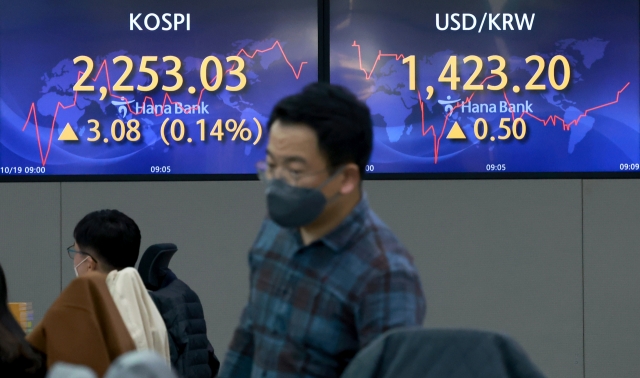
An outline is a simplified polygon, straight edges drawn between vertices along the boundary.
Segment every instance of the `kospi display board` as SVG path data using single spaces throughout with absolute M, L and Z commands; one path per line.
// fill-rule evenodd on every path
M 374 124 L 374 150 L 366 171 L 373 178 L 584 177 L 640 177 L 639 5 L 636 0 L 531 1 L 509 0 L 394 1 L 372 0 L 183 1 L 147 0 L 97 2 L 26 0 L 0 4 L 0 180 L 222 179 L 255 177 L 255 162 L 264 158 L 267 139 L 266 122 L 274 102 L 321 78 L 350 88 L 371 108 Z
M 433 1 L 331 0 L 330 41 L 331 81 L 351 88 L 372 110 L 375 128 L 375 147 L 367 172 L 393 174 L 453 174 L 463 177 L 503 176 L 541 174 L 557 175 L 596 173 L 637 176 L 640 171 L 639 84 L 639 19 L 638 0 L 608 0 L 476 1 L 467 0 Z
M 317 1 L 278 0 L 270 1 L 243 0 L 223 1 L 194 0 L 182 1 L 88 1 L 70 0 L 62 2 L 26 0 L 1 2 L 0 11 L 0 178 L 7 179 L 40 176 L 80 177 L 90 175 L 106 179 L 131 175 L 142 178 L 161 174 L 169 179 L 176 175 L 255 174 L 255 162 L 265 156 L 267 117 L 276 101 L 318 79 Z

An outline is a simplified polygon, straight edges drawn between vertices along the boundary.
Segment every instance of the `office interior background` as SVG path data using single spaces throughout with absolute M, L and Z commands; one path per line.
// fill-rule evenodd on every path
M 364 185 L 372 206 L 410 250 L 419 269 L 428 304 L 425 327 L 472 328 L 503 332 L 515 338 L 547 376 L 567 378 L 640 377 L 640 325 L 637 318 L 640 313 L 640 252 L 640 180 L 575 180 L 468 180 L 366 181 Z M 87 212 L 103 208 L 117 208 L 132 217 L 141 229 L 143 250 L 151 243 L 174 242 L 179 248 L 169 266 L 200 295 L 205 311 L 209 337 L 219 357 L 223 357 L 249 293 L 247 252 L 266 213 L 263 185 L 259 181 L 233 182 L 188 182 L 0 183 L 0 250 L 12 301 L 32 302 L 36 323 L 74 275 L 73 266 L 64 249 L 73 243 L 72 228 Z
M 470 328 L 505 333 L 517 341 L 547 376 L 554 378 L 640 378 L 640 178 L 582 178 L 577 175 L 551 179 L 540 175 L 525 179 L 402 179 L 366 180 L 363 184 L 372 208 L 386 222 L 413 255 L 427 299 L 426 328 Z M 199 295 L 204 308 L 209 337 L 221 362 L 249 295 L 248 251 L 266 214 L 264 185 L 257 180 L 215 181 L 112 181 L 107 177 L 102 181 L 0 182 L 0 260 L 7 276 L 10 301 L 33 303 L 34 321 L 38 323 L 51 304 L 74 277 L 73 264 L 65 249 L 73 243 L 72 229 L 85 214 L 98 209 L 118 209 L 134 219 L 142 231 L 141 255 L 153 243 L 174 243 L 179 247 L 169 267 Z M 370 47 L 367 57 L 370 66 L 378 48 Z M 610 92 L 592 91 L 606 103 Z M 525 161 L 529 154 L 512 155 L 513 161 Z M 493 7 L 505 5 L 508 0 L 490 0 Z M 35 144 L 30 142 L 27 154 L 37 155 Z M 355 57 L 355 50 L 350 44 L 343 48 Z M 282 78 L 293 80 L 286 66 Z M 328 64 L 318 77 L 327 79 Z M 22 59 L 13 61 L 16 66 L 26 66 Z M 20 107 L 26 118 L 30 106 Z M 617 50 L 625 58 L 630 50 Z M 341 1 L 345 9 L 353 2 Z M 195 12 L 191 23 L 198 23 Z M 548 150 L 538 149 L 542 157 Z

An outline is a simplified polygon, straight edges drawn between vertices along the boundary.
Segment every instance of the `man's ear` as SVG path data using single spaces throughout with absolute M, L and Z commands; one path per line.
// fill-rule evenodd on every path
M 92 257 L 90 257 L 87 262 L 87 271 L 98 271 L 98 264 L 96 260 Z
M 359 189 L 361 177 L 359 168 L 357 164 L 353 163 L 348 163 L 350 164 L 345 165 L 342 171 L 342 176 L 340 192 L 343 196 L 351 193 Z

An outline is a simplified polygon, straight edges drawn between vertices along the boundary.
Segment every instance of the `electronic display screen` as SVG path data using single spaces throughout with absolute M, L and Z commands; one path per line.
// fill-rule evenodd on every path
M 67 1 L 23 0 L 1 2 L 0 14 L 0 177 L 98 175 L 107 179 L 113 175 L 196 175 L 255 174 L 255 162 L 265 157 L 267 118 L 275 102 L 284 96 L 298 92 L 307 84 L 318 80 L 318 7 L 316 1 L 284 0 L 165 1 L 153 0 Z
M 350 88 L 372 108 L 375 146 L 367 173 L 485 174 L 606 172 L 632 176 L 640 171 L 639 90 L 639 4 L 637 0 L 545 0 L 539 1 L 505 0 L 480 1 L 470 0 L 433 1 L 331 0 L 330 21 L 330 76 L 332 82 Z

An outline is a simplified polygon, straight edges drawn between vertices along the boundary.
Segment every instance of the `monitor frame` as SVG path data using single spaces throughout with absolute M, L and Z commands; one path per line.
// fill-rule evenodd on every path
M 640 171 L 623 171 L 619 172 L 489 172 L 485 173 L 477 172 L 421 173 L 366 173 L 362 179 L 367 180 L 475 180 L 554 179 L 640 179 Z M 0 183 L 5 182 L 131 182 L 138 181 L 142 182 L 179 181 L 258 181 L 257 174 L 146 174 L 70 175 L 22 175 L 18 176 L 6 175 L 0 175 Z M 318 32 L 318 82 L 330 82 L 330 0 L 317 0 Z

